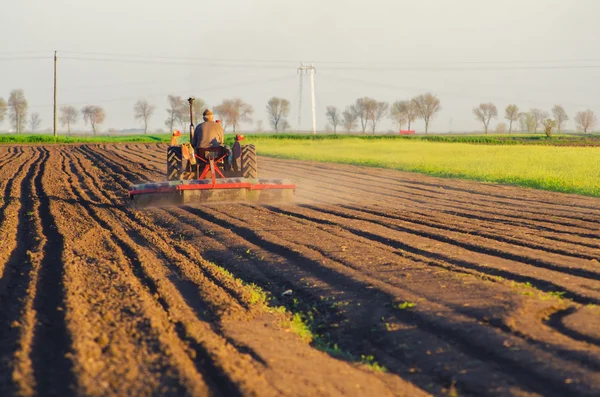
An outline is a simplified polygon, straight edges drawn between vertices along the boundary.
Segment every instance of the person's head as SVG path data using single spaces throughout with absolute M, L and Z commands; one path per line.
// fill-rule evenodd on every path
M 211 110 L 210 109 L 206 109 L 203 113 L 203 117 L 204 121 L 212 121 L 214 120 L 214 116 Z

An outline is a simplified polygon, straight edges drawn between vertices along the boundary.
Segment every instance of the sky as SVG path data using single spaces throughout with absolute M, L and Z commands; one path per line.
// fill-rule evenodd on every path
M 516 103 L 523 112 L 533 107 L 549 111 L 555 103 L 563 105 L 571 119 L 566 127 L 574 128 L 574 113 L 589 108 L 599 113 L 600 49 L 599 0 L 363 0 L 223 0 L 215 1 L 191 0 L 0 0 L 0 96 L 7 100 L 11 89 L 23 88 L 32 112 L 40 113 L 43 130 L 52 126 L 53 76 L 53 53 L 58 50 L 58 105 L 101 105 L 108 115 L 101 130 L 137 128 L 142 124 L 133 118 L 133 104 L 143 98 L 158 108 L 150 121 L 150 130 L 165 129 L 167 95 L 196 96 L 212 107 L 225 99 L 240 97 L 254 107 L 253 123 L 241 124 L 241 131 L 255 131 L 260 120 L 267 129 L 266 101 L 273 96 L 288 98 L 292 106 L 288 120 L 293 130 L 309 130 L 311 123 L 310 91 L 307 76 L 301 93 L 297 68 L 302 64 L 315 66 L 317 129 L 326 129 L 325 107 L 334 105 L 342 110 L 360 97 L 367 96 L 390 103 L 430 91 L 441 99 L 442 110 L 431 123 L 431 132 L 462 132 L 483 130 L 471 111 L 481 102 L 495 102 L 500 116 L 490 124 L 493 129 L 502 119 L 506 105 Z M 381 121 L 377 129 L 383 132 L 398 130 L 389 118 Z M 0 130 L 10 129 L 8 117 L 0 126 Z M 86 131 L 91 129 L 80 121 L 75 128 Z M 419 120 L 414 126 L 419 133 L 425 125 Z

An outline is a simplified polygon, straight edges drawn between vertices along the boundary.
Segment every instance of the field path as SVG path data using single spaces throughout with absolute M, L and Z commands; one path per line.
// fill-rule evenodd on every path
M 261 176 L 290 178 L 298 185 L 296 204 L 260 206 L 241 204 L 130 210 L 126 191 L 132 183 L 164 179 L 164 144 L 122 144 L 114 145 L 0 146 L 0 395 L 222 395 L 325 395 L 596 396 L 600 391 L 600 199 L 352 166 L 259 158 Z M 290 329 L 290 316 L 274 308 L 284 306 L 311 325 L 314 340 L 309 344 Z M 254 285 L 269 293 L 267 305 Z

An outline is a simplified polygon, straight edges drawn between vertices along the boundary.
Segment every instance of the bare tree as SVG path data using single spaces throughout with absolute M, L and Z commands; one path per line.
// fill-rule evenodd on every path
M 392 104 L 390 111 L 390 117 L 394 122 L 398 124 L 398 129 L 401 130 L 403 125 L 407 120 L 407 116 L 405 112 L 403 111 L 403 107 L 402 103 L 406 101 L 397 101 Z
M 288 117 L 290 109 L 290 104 L 288 100 L 283 98 L 273 97 L 268 101 L 266 108 L 270 123 L 276 133 L 280 131 L 286 131 L 284 130 L 290 126 L 286 119 Z
M 101 107 L 93 105 L 89 105 L 82 108 L 81 112 L 83 116 L 84 121 L 86 124 L 89 122 L 92 128 L 94 136 L 97 131 L 97 126 L 103 123 L 105 119 L 106 115 L 104 109 Z
M 407 121 L 407 129 L 410 130 L 412 122 L 414 122 L 419 114 L 419 111 L 415 101 L 411 100 L 396 101 L 392 106 L 391 113 L 392 118 L 400 124 L 400 128 L 403 123 Z M 402 124 L 398 121 L 402 120 Z
M 565 109 L 560 105 L 555 105 L 552 110 L 552 113 L 554 117 L 556 124 L 557 131 L 559 134 L 562 130 L 562 126 L 565 122 L 569 120 L 568 116 L 566 113 Z
M 489 124 L 492 118 L 497 118 L 498 112 L 496 106 L 492 103 L 481 103 L 478 107 L 473 109 L 473 112 L 476 117 L 476 119 L 483 123 L 485 132 L 486 135 L 488 132 Z
M 526 113 L 521 113 L 519 119 L 520 123 L 521 131 L 532 133 L 536 131 L 537 127 L 537 123 L 535 118 L 531 111 Z
M 577 113 L 574 120 L 576 122 L 579 129 L 583 130 L 584 133 L 586 133 L 594 128 L 597 122 L 597 118 L 593 111 L 589 109 L 585 110 L 587 111 L 582 111 Z
M 256 123 L 256 131 L 259 132 L 263 132 L 263 120 L 258 120 Z
M 509 104 L 505 109 L 505 117 L 509 122 L 509 135 L 512 131 L 512 127 L 513 123 L 514 122 L 518 121 L 521 116 L 518 106 L 515 104 Z
M 535 108 L 530 110 L 531 116 L 532 114 L 534 121 L 535 119 L 535 126 L 534 133 L 537 133 L 537 129 L 543 126 L 543 122 L 547 119 L 549 118 L 549 113 L 540 109 Z
M 35 132 L 40 125 L 42 120 L 41 119 L 39 113 L 33 113 L 30 115 L 29 124 L 30 130 L 33 134 Z
M 344 111 L 342 115 L 343 121 L 342 119 L 342 123 L 347 132 L 351 132 L 352 130 L 356 128 L 357 121 L 358 115 L 354 112 L 353 107 L 354 106 L 349 106 Z
M 430 93 L 429 93 L 415 97 L 413 100 L 418 110 L 418 113 L 425 123 L 425 133 L 428 133 L 429 124 L 432 118 L 441 110 L 441 105 L 438 97 Z
M 169 107 L 167 109 L 168 117 L 165 122 L 165 126 L 167 126 L 172 133 L 175 124 L 182 121 L 184 117 L 181 110 L 185 108 L 185 103 L 181 97 L 177 96 L 169 95 L 167 99 Z
M 334 134 L 338 133 L 337 132 L 337 126 L 341 124 L 342 121 L 340 112 L 338 108 L 334 106 L 327 106 L 326 115 L 327 119 L 331 124 L 333 127 Z
M 374 135 L 377 123 L 388 113 L 389 104 L 385 102 L 380 102 L 376 101 L 371 105 L 369 107 L 369 111 L 368 118 L 371 123 L 372 131 Z
M 22 132 L 24 127 L 28 108 L 28 103 L 25 97 L 23 89 L 17 89 L 12 91 L 11 91 L 8 102 L 8 106 L 10 110 L 10 117 L 16 132 L 18 133 Z
M 7 105 L 6 101 L 2 98 L 0 96 L 0 124 L 4 121 L 7 111 Z
M 199 124 L 201 122 L 203 115 L 204 110 L 208 108 L 208 107 L 204 100 L 203 100 L 199 98 L 194 98 L 194 101 L 192 106 L 192 110 L 195 124 Z M 184 101 L 183 106 L 185 107 L 185 111 L 186 117 L 189 112 L 189 105 L 185 102 Z
M 148 126 L 148 122 L 150 118 L 153 114 L 155 110 L 155 106 L 150 104 L 149 104 L 147 100 L 138 100 L 134 106 L 134 118 L 137 120 L 142 120 L 144 124 L 144 133 L 147 134 Z
M 79 114 L 78 110 L 74 107 L 69 105 L 61 106 L 61 111 L 60 122 L 63 127 L 66 125 L 68 129 L 68 133 L 71 134 L 71 128 L 72 124 L 75 124 L 78 120 Z
M 224 100 L 222 104 L 215 107 L 215 112 L 220 115 L 224 123 L 223 127 L 224 131 L 228 125 L 232 125 L 234 134 L 236 132 L 236 128 L 240 122 L 251 122 L 252 120 L 251 116 L 254 111 L 252 106 L 239 98 L 228 100 Z
M 363 98 L 358 98 L 352 106 L 352 111 L 357 117 L 360 121 L 361 128 L 363 133 L 365 133 L 369 120 L 371 116 L 374 112 L 378 102 L 371 98 L 365 97 Z

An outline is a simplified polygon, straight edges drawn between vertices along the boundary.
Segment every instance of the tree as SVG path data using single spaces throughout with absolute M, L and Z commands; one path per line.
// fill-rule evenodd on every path
M 574 119 L 579 129 L 586 133 L 594 128 L 597 122 L 597 118 L 593 111 L 589 109 L 585 110 L 587 111 L 582 111 L 577 113 Z
M 425 124 L 425 133 L 428 133 L 429 124 L 432 118 L 441 110 L 441 106 L 440 101 L 436 96 L 430 93 L 429 93 L 415 97 L 413 100 L 420 116 L 424 120 Z
M 544 129 L 544 131 L 547 137 L 551 137 L 552 135 L 553 130 L 555 127 L 557 123 L 553 120 L 548 118 L 542 122 Z
M 403 107 L 402 103 L 406 101 L 397 101 L 392 104 L 390 111 L 390 117 L 394 122 L 398 124 L 398 127 L 400 131 L 402 129 L 402 125 L 407 121 L 407 116 L 405 112 L 403 111 Z
M 30 130 L 33 134 L 35 132 L 40 125 L 42 120 L 41 119 L 39 113 L 32 113 L 30 116 L 29 122 Z
M 192 111 L 194 119 L 194 123 L 197 124 L 201 123 L 201 120 L 203 120 L 203 113 L 207 106 L 204 100 L 199 98 L 195 98 L 192 107 Z M 183 103 L 182 105 L 185 109 L 185 115 L 183 115 L 184 119 L 189 112 L 189 105 L 186 105 L 186 101 L 182 101 Z
M 94 136 L 97 131 L 96 127 L 104 122 L 106 115 L 104 109 L 101 107 L 93 105 L 89 105 L 84 107 L 81 111 L 84 121 L 87 124 L 89 122 L 92 128 Z
M 543 126 L 544 119 L 545 120 L 549 118 L 549 113 L 540 109 L 535 108 L 530 110 L 531 115 L 532 115 L 535 122 L 535 128 L 533 132 L 537 134 L 537 129 Z
M 236 128 L 240 122 L 251 122 L 252 120 L 251 116 L 254 111 L 252 105 L 245 103 L 242 99 L 236 98 L 229 100 L 224 100 L 222 104 L 215 107 L 215 111 L 223 120 L 223 127 L 225 130 L 228 125 L 232 125 L 234 134 L 236 132 Z
M 372 115 L 374 114 L 377 103 L 374 99 L 366 97 L 362 98 L 358 98 L 355 103 L 352 107 L 352 111 L 357 117 L 360 121 L 362 132 L 365 133 L 368 123 Z
M 285 131 L 286 128 L 289 128 L 289 124 L 286 119 L 288 117 L 290 109 L 290 104 L 288 100 L 283 98 L 272 97 L 268 102 L 266 107 L 269 121 L 276 133 L 280 131 L 280 130 Z
M 177 122 L 181 122 L 184 118 L 183 114 L 183 109 L 185 109 L 185 103 L 182 98 L 178 96 L 168 95 L 168 99 L 167 97 L 169 107 L 167 109 L 168 117 L 165 122 L 165 126 L 167 126 L 172 133 L 174 126 Z
M 341 124 L 342 121 L 340 112 L 338 108 L 334 106 L 327 106 L 326 115 L 327 119 L 331 124 L 333 127 L 334 134 L 338 133 L 337 132 L 337 126 Z
M 496 106 L 492 103 L 481 103 L 479 106 L 473 109 L 473 112 L 477 120 L 483 123 L 485 132 L 487 135 L 490 121 L 494 118 L 497 118 L 498 112 Z
M 410 131 L 412 122 L 414 122 L 419 113 L 415 101 L 411 100 L 404 100 L 402 101 L 396 101 L 392 106 L 390 114 L 391 118 L 399 124 L 400 130 L 403 123 L 407 122 L 407 127 Z
M 263 120 L 258 120 L 256 123 L 256 131 L 259 132 L 263 132 Z
M 347 132 L 351 132 L 355 127 L 356 129 L 357 120 L 358 116 L 353 109 L 353 106 L 349 106 L 344 111 L 342 115 L 343 121 L 342 119 L 342 123 Z
M 506 124 L 502 122 L 501 122 L 497 124 L 496 129 L 496 133 L 501 134 L 505 134 L 506 132 Z
M 513 123 L 514 122 L 518 121 L 521 116 L 518 106 L 514 104 L 510 104 L 512 105 L 508 105 L 505 109 L 505 117 L 509 122 L 509 135 L 512 131 L 512 127 Z
M 144 132 L 146 135 L 148 128 L 148 122 L 150 118 L 153 114 L 155 110 L 155 106 L 150 104 L 145 100 L 138 100 L 134 106 L 134 118 L 137 120 L 142 120 L 144 124 Z
M 373 105 L 369 110 L 368 118 L 371 123 L 372 131 L 374 135 L 377 123 L 388 113 L 389 103 L 376 101 Z
M 16 132 L 18 133 L 22 132 L 24 127 L 28 108 L 28 103 L 25 97 L 23 89 L 17 89 L 12 91 L 11 91 L 8 102 L 8 106 L 10 110 L 10 117 Z
M 554 117 L 554 119 L 556 123 L 557 132 L 559 133 L 562 131 L 562 127 L 563 123 L 569 120 L 569 119 L 564 108 L 560 105 L 555 105 L 552 110 L 552 113 Z
M 6 101 L 2 98 L 0 96 L 0 125 L 4 120 L 6 115 L 7 109 L 7 105 Z
M 78 110 L 74 107 L 69 105 L 61 106 L 61 111 L 60 122 L 63 127 L 66 125 L 68 128 L 68 133 L 71 134 L 71 125 L 76 123 L 78 120 L 79 114 Z
M 535 132 L 537 127 L 537 123 L 535 118 L 531 111 L 526 113 L 522 113 L 519 118 L 521 130 L 526 132 L 533 133 Z

